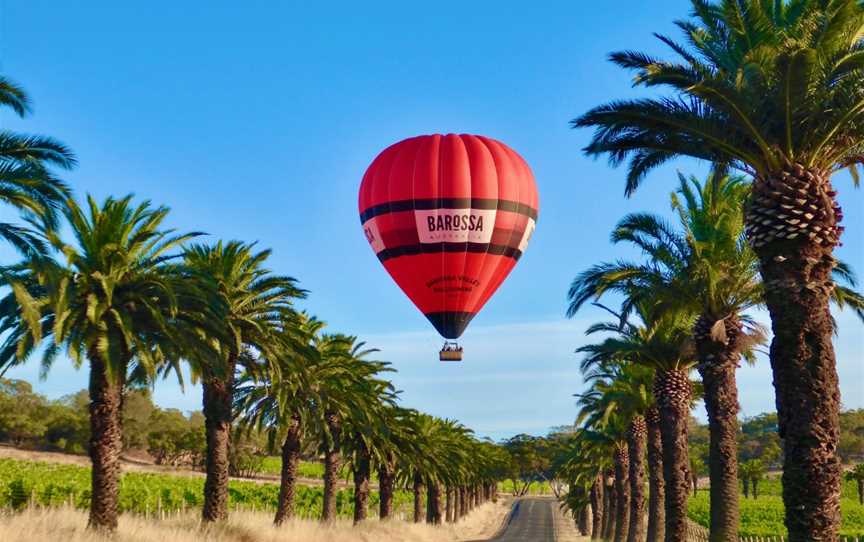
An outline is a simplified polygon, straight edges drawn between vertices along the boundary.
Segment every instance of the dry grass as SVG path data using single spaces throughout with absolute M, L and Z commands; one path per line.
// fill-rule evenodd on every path
M 338 521 L 331 525 L 324 525 L 308 520 L 297 520 L 277 528 L 272 526 L 272 514 L 248 512 L 234 512 L 227 524 L 202 531 L 197 516 L 191 514 L 161 521 L 130 515 L 121 516 L 117 535 L 111 538 L 111 542 L 190 542 L 204 540 L 211 542 L 444 542 L 488 539 L 496 533 L 509 509 L 506 503 L 500 500 L 498 504 L 488 503 L 478 508 L 456 525 L 449 524 L 436 527 L 399 521 L 382 522 L 371 520 L 357 527 L 346 521 Z M 107 538 L 86 531 L 86 512 L 65 508 L 33 509 L 18 513 L 0 513 L 0 542 L 104 542 Z

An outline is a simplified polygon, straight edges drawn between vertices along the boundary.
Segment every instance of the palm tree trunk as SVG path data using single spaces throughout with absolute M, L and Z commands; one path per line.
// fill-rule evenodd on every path
M 295 509 L 294 504 L 297 473 L 301 452 L 301 441 L 302 433 L 301 420 L 298 415 L 293 415 L 290 420 L 282 447 L 282 459 L 280 485 L 277 510 L 274 523 L 279 526 L 287 519 L 293 518 Z
M 833 288 L 832 271 L 836 263 L 832 254 L 842 231 L 838 221 L 843 217 L 830 183 L 830 173 L 788 163 L 777 175 L 755 178 L 752 198 L 746 214 L 748 236 L 760 261 L 766 304 L 772 320 L 773 337 L 770 354 L 778 415 L 779 435 L 784 440 L 784 462 L 782 483 L 789 542 L 837 540 L 840 523 L 841 464 L 838 457 L 840 396 L 832 338 L 834 327 L 829 308 L 830 295 Z M 792 216 L 777 214 L 777 204 L 782 202 L 798 213 L 794 227 L 788 221 Z
M 425 494 L 425 485 L 422 476 L 415 473 L 413 486 L 414 508 L 414 523 L 424 523 L 426 515 Z
M 605 502 L 604 503 L 605 514 L 604 519 L 604 527 L 602 531 L 602 539 L 607 540 L 611 539 L 614 532 L 616 516 L 616 494 L 614 488 L 614 471 L 608 471 L 606 477 L 604 495 Z
M 368 518 L 368 500 L 370 492 L 369 484 L 371 467 L 369 453 L 364 444 L 358 438 L 358 447 L 357 458 L 354 463 L 353 469 L 354 487 L 354 511 L 353 520 L 355 526 Z
M 443 514 L 441 492 L 441 484 L 436 481 L 429 484 L 428 498 L 429 512 L 427 519 L 427 522 L 431 524 L 437 525 L 441 524 Z
M 590 494 L 592 513 L 592 517 L 591 540 L 598 540 L 602 537 L 604 520 L 604 506 L 605 502 L 604 491 L 604 478 L 602 473 L 596 476 L 592 485 Z
M 90 362 L 89 389 L 90 402 L 89 407 L 91 436 L 89 453 L 92 465 L 91 474 L 91 503 L 88 527 L 94 530 L 113 532 L 117 529 L 120 467 L 119 461 L 122 439 L 121 415 L 123 387 L 122 382 L 125 377 L 125 363 L 122 375 L 109 376 L 105 364 L 100 356 L 94 352 L 89 355 Z
M 332 440 L 332 445 L 325 453 L 324 487 L 323 494 L 322 521 L 327 522 L 337 519 L 336 494 L 338 490 L 337 482 L 341 465 L 341 421 L 336 414 L 331 413 L 326 416 L 328 426 Z
M 707 315 L 701 315 L 694 328 L 694 335 L 700 362 L 698 368 L 704 385 L 704 400 L 708 417 L 710 438 L 709 451 L 710 501 L 710 542 L 737 542 L 739 521 L 737 443 L 739 406 L 736 379 L 736 371 L 740 355 L 738 351 L 742 332 L 742 325 L 735 314 L 719 321 Z M 723 325 L 723 329 L 712 332 L 717 324 Z
M 616 496 L 614 542 L 626 542 L 629 525 L 630 499 L 629 466 L 629 454 L 625 443 L 617 443 L 615 449 L 615 492 Z
M 395 479 L 395 458 L 390 454 L 387 461 L 380 464 L 378 470 L 379 476 L 379 519 L 383 520 L 389 518 L 392 514 Z
M 581 535 L 589 538 L 592 534 L 592 506 L 589 504 L 582 507 L 578 513 L 577 524 Z
M 468 494 L 468 490 L 466 486 L 461 486 L 459 490 L 460 514 L 460 518 L 461 518 L 467 515 L 469 510 Z
M 659 409 L 663 451 L 663 461 L 665 485 L 665 542 L 679 542 L 686 539 L 687 527 L 687 503 L 690 491 L 688 437 L 688 425 L 692 391 L 688 371 L 679 369 L 657 373 L 654 385 L 654 393 Z
M 453 488 L 449 484 L 446 488 L 446 499 L 445 518 L 447 523 L 454 523 L 454 499 L 455 493 Z
M 832 336 L 834 330 L 829 309 L 829 293 L 833 285 L 830 275 L 833 263 L 831 249 L 808 243 L 782 251 L 773 245 L 756 249 L 761 261 L 762 278 L 766 286 L 766 301 L 771 317 L 774 336 L 769 352 L 773 372 L 780 436 L 784 442 L 784 462 L 782 483 L 789 542 L 836 540 L 840 524 L 840 498 L 841 468 L 838 456 L 840 398 Z
M 201 518 L 206 522 L 213 522 L 228 519 L 228 491 L 230 460 L 229 455 L 231 425 L 233 420 L 232 408 L 236 358 L 232 357 L 226 361 L 224 376 L 220 378 L 210 377 L 203 382 L 203 411 L 205 418 L 205 426 L 207 446 L 206 454 L 206 477 L 204 487 L 204 501 Z
M 661 434 L 659 409 L 655 406 L 651 406 L 646 413 L 646 419 L 648 434 L 647 447 L 649 488 L 648 511 L 648 523 L 646 537 L 646 542 L 662 542 L 665 537 L 665 482 L 663 475 L 662 438 Z
M 742 479 L 742 483 L 744 496 L 745 498 L 749 497 L 749 478 L 744 478 Z
M 632 419 L 628 433 L 628 441 L 630 496 L 630 508 L 628 533 L 627 542 L 642 542 L 646 539 L 645 516 L 645 465 L 644 460 L 646 448 L 646 435 L 647 431 L 645 418 L 637 414 Z

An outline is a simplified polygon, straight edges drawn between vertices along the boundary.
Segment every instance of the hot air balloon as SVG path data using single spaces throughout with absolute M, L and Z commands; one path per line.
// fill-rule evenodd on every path
M 508 275 L 524 251 L 534 230 L 538 214 L 538 195 L 533 176 L 526 162 L 511 148 L 493 139 L 477 135 L 436 134 L 409 138 L 388 147 L 375 158 L 364 175 L 359 192 L 360 221 L 369 244 L 395 282 L 429 320 L 446 342 L 439 355 L 442 361 L 461 360 L 462 350 L 455 341 Z

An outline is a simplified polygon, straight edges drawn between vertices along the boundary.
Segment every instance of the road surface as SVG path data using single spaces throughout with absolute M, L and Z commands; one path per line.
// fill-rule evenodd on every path
M 554 499 L 546 498 L 524 498 L 517 500 L 504 528 L 497 538 L 491 539 L 496 542 L 555 542 L 554 516 L 557 503 Z

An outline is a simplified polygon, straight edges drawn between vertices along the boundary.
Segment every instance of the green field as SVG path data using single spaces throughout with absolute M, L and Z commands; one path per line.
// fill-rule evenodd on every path
M 778 478 L 759 482 L 759 499 L 744 498 L 742 493 L 739 503 L 741 515 L 740 534 L 746 536 L 787 536 L 784 521 L 784 507 L 781 495 L 782 487 Z M 864 536 L 864 506 L 859 504 L 854 482 L 844 481 L 841 503 L 842 525 L 840 535 L 845 536 Z M 698 494 L 689 500 L 689 514 L 691 519 L 708 528 L 710 521 L 709 495 L 707 490 L 700 490 Z
M 19 508 L 31 505 L 48 506 L 72 505 L 77 508 L 88 508 L 90 501 L 90 468 L 71 465 L 0 459 L 0 507 Z M 132 472 L 124 474 L 121 479 L 119 500 L 121 511 L 142 514 L 170 513 L 202 506 L 204 478 Z M 279 488 L 277 484 L 231 481 L 229 487 L 229 505 L 234 508 L 275 511 Z M 323 498 L 321 487 L 297 486 L 296 509 L 299 516 L 313 518 L 320 516 Z M 337 510 L 340 515 L 350 517 L 353 513 L 353 489 L 341 489 L 337 495 Z M 393 501 L 396 513 L 410 513 L 412 502 L 411 492 L 397 491 Z M 377 514 L 378 492 L 373 490 L 369 498 L 371 516 Z

